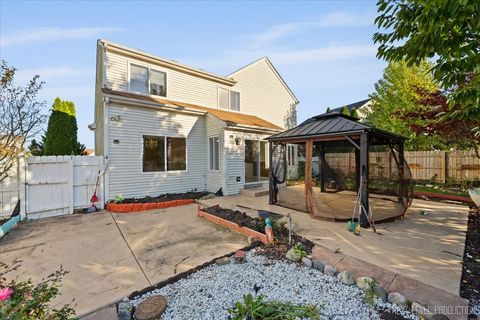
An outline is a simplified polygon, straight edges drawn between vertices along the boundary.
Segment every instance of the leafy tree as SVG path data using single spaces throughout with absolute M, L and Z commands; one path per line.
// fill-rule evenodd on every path
M 76 113 L 74 103 L 70 101 L 64 101 L 57 97 L 53 104 L 53 109 L 49 119 L 47 131 L 45 136 L 44 151 L 44 155 L 78 155 L 84 150 L 84 146 L 77 141 L 77 134 L 78 130 L 76 118 Z
M 474 149 L 478 157 L 480 157 L 479 147 L 480 145 L 480 136 L 476 135 L 472 128 L 480 126 L 480 120 L 472 119 L 440 119 L 438 115 L 448 110 L 449 108 L 446 96 L 439 90 L 432 92 L 418 92 L 420 97 L 418 101 L 419 107 L 402 115 L 401 119 L 405 121 L 413 132 L 418 135 L 442 139 L 448 147 L 458 149 Z M 420 126 L 410 120 L 413 119 L 421 119 L 423 123 Z
M 14 82 L 16 69 L 2 60 L 1 64 L 0 85 L 0 182 L 4 180 L 12 173 L 17 161 L 18 157 L 24 150 L 25 143 L 39 133 L 46 118 L 43 112 L 47 102 L 37 100 L 37 95 L 43 84 L 36 75 L 24 86 L 17 86 Z
M 430 58 L 435 61 L 432 68 L 434 78 L 442 87 L 448 98 L 449 106 L 449 111 L 444 118 L 480 119 L 480 1 L 476 0 L 378 0 L 377 5 L 379 16 L 375 19 L 375 23 L 383 32 L 374 33 L 374 42 L 380 44 L 377 56 L 391 62 L 406 60 L 408 65 L 420 65 L 425 58 Z M 476 128 L 480 133 L 480 128 Z
M 346 106 L 343 106 L 341 109 L 340 113 L 344 115 L 350 115 L 350 112 Z
M 366 116 L 367 122 L 372 125 L 404 136 L 408 138 L 405 146 L 407 150 L 419 150 L 444 149 L 448 146 L 437 136 L 428 136 L 418 133 L 411 128 L 415 126 L 422 126 L 427 122 L 423 119 L 414 117 L 406 117 L 422 106 L 420 102 L 422 95 L 426 94 L 430 94 L 438 91 L 438 86 L 429 71 L 432 68 L 430 63 L 423 61 L 417 66 L 413 66 L 409 67 L 406 62 L 394 62 L 389 64 L 383 73 L 383 78 L 378 81 L 375 85 L 375 91 L 370 97 L 372 100 L 372 105 Z
M 331 112 L 331 108 L 329 107 L 328 106 L 325 112 L 326 113 L 330 113 Z
M 350 116 L 354 117 L 355 118 L 359 119 L 359 116 L 357 110 L 355 108 L 351 108 L 353 109 L 350 111 Z

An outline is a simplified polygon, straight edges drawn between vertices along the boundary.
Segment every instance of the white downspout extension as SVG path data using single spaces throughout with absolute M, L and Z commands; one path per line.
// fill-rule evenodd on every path
M 104 96 L 103 100 L 103 104 L 104 126 L 103 125 L 104 133 L 103 131 L 104 137 L 104 157 L 105 157 L 104 161 L 109 161 L 109 137 L 108 133 L 109 119 L 108 108 L 109 98 Z M 104 196 L 103 205 L 110 199 L 109 188 L 109 172 L 108 167 L 105 171 L 104 178 Z

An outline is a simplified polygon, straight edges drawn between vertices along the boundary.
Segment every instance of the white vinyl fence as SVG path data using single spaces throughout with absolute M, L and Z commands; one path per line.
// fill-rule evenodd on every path
M 81 209 L 91 206 L 90 200 L 94 192 L 98 173 L 104 169 L 104 157 L 78 156 L 43 156 L 41 157 L 30 157 L 26 162 L 20 159 L 16 174 L 0 185 L 0 206 L 1 210 L 0 215 L 7 216 L 11 214 L 18 199 L 21 199 L 21 214 L 28 219 L 35 219 L 61 215 L 72 214 L 75 209 Z M 99 208 L 103 208 L 104 199 L 103 184 L 103 174 L 98 181 L 97 195 L 100 200 L 96 204 Z

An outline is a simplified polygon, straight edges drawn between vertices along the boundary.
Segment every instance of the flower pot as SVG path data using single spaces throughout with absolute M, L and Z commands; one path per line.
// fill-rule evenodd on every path
M 480 188 L 472 188 L 468 190 L 468 192 L 472 200 L 478 208 L 479 206 L 480 208 Z

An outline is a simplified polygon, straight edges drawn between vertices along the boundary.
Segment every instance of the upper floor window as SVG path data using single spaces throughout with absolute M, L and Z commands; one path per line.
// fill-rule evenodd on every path
M 149 69 L 149 68 L 133 64 L 130 64 L 130 91 L 144 94 L 148 94 L 161 96 L 166 97 L 166 73 L 160 71 Z
M 235 91 L 230 91 L 230 109 L 238 111 L 240 111 L 240 93 Z
M 236 91 L 228 90 L 229 89 L 219 87 L 218 90 L 218 105 L 220 108 L 233 110 L 238 111 L 240 111 L 240 93 Z

